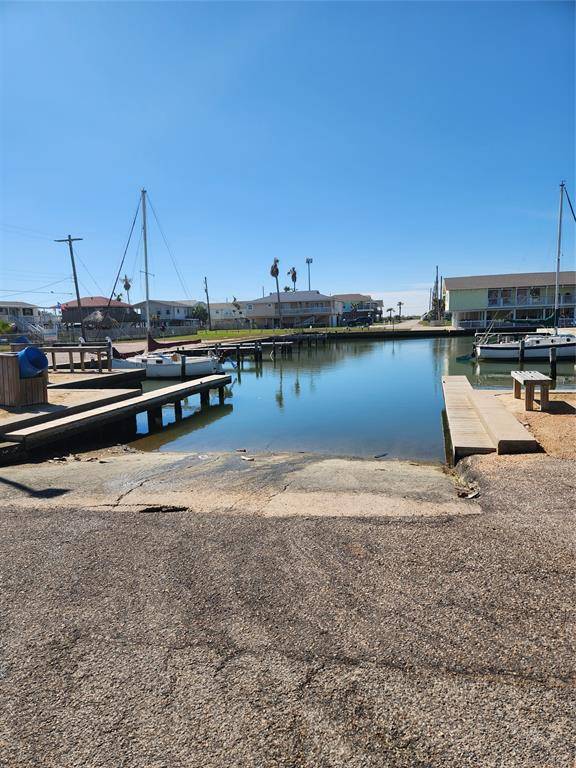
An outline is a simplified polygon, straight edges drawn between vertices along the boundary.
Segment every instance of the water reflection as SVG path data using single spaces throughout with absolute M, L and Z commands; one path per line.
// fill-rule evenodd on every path
M 292 357 L 265 360 L 261 367 L 246 359 L 241 370 L 226 365 L 234 380 L 226 392 L 226 405 L 200 410 L 197 395 L 184 405 L 184 414 L 190 417 L 160 433 L 141 438 L 137 447 L 150 450 L 215 451 L 243 447 L 253 451 L 313 451 L 328 454 L 413 458 L 427 460 L 442 460 L 444 455 L 441 415 L 443 407 L 441 375 L 466 375 L 474 386 L 510 387 L 510 370 L 519 367 L 514 362 L 472 363 L 456 359 L 470 352 L 471 338 L 339 342 L 295 351 Z M 558 386 L 574 386 L 574 364 L 558 362 Z M 530 363 L 530 367 L 547 372 L 546 365 Z M 165 422 L 173 419 L 172 408 L 165 411 Z M 146 388 L 165 385 L 149 383 Z

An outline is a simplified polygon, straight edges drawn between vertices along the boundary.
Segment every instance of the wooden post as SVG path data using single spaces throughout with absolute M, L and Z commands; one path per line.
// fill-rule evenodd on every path
M 534 395 L 535 383 L 532 381 L 526 381 L 525 384 L 526 391 L 525 406 L 525 411 L 534 411 Z
M 98 371 L 100 373 L 102 373 L 102 354 L 100 350 L 97 351 Z
M 272 353 L 273 359 L 276 359 L 276 343 L 274 339 L 272 342 Z
M 207 389 L 200 392 L 200 397 L 201 405 L 202 407 L 207 406 L 209 406 L 210 403 L 210 399 L 209 390 Z
M 540 382 L 540 407 L 542 411 L 548 410 L 549 404 L 549 382 Z
M 174 402 L 174 406 L 175 420 L 177 421 L 181 421 L 182 419 L 182 401 L 178 400 Z
M 219 403 L 220 405 L 224 405 L 225 401 L 225 392 L 224 387 L 219 387 L 218 390 L 219 399 Z
M 68 352 L 69 360 L 69 367 L 70 373 L 74 373 L 74 367 L 73 356 L 73 352 L 71 351 Z
M 107 369 L 110 373 L 112 370 L 112 345 L 110 344 L 107 349 Z
M 238 345 L 236 345 L 236 362 L 238 369 L 241 365 L 241 357 L 240 346 Z
M 555 347 L 551 347 L 549 351 L 550 373 L 550 378 L 556 381 L 557 375 L 557 363 L 556 359 L 557 355 L 557 351 Z
M 180 375 L 182 381 L 186 378 L 186 359 L 187 359 L 185 354 L 181 353 L 181 364 Z
M 52 363 L 52 368 L 55 373 L 57 371 L 56 358 L 56 354 L 53 350 L 51 353 Z
M 80 366 L 82 371 L 85 371 L 85 353 L 82 349 L 80 352 Z
M 157 408 L 154 408 L 147 411 L 148 428 L 150 432 L 154 431 L 157 429 L 162 429 L 162 411 L 161 407 Z
M 525 346 L 525 341 L 524 339 L 520 339 L 519 346 L 518 359 L 521 364 L 524 360 Z
M 521 399 L 521 386 L 522 388 L 521 382 L 515 379 L 513 379 L 513 383 L 514 397 L 516 399 Z

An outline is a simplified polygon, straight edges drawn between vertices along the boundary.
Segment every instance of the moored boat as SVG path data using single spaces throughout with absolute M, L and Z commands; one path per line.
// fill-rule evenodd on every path
M 186 357 L 183 371 L 181 354 L 163 354 L 151 353 L 136 354 L 125 359 L 114 359 L 112 363 L 113 369 L 144 369 L 148 378 L 178 378 L 183 375 L 192 378 L 221 373 L 223 369 L 221 364 L 217 358 L 212 356 Z
M 555 349 L 557 359 L 576 359 L 576 333 L 566 333 L 540 334 L 529 334 L 522 338 L 514 338 L 507 334 L 495 334 L 491 337 L 485 337 L 474 345 L 475 355 L 479 359 L 517 360 L 520 356 L 522 341 L 524 346 L 523 355 L 524 359 L 539 360 L 548 360 L 550 356 L 550 350 Z

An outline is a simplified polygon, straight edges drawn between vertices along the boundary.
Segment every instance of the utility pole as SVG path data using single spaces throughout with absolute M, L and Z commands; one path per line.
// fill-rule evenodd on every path
M 306 262 L 308 271 L 308 289 L 310 292 L 311 288 L 310 267 L 310 266 L 313 262 L 313 259 L 309 257 L 310 258 L 306 258 Z
M 211 321 L 210 303 L 209 296 L 208 288 L 207 277 L 204 277 L 204 289 L 206 297 L 207 302 L 208 322 L 208 326 L 210 331 L 212 330 Z
M 68 243 L 72 267 L 74 284 L 78 307 L 81 329 L 81 334 L 84 335 L 84 330 L 80 295 L 75 261 L 72 242 L 80 241 L 84 238 L 72 238 L 69 233 L 67 238 L 55 240 L 55 242 L 64 242 Z

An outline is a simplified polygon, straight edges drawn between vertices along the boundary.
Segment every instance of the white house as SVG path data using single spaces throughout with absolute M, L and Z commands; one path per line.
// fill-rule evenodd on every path
M 13 324 L 19 332 L 26 332 L 31 330 L 31 326 L 46 328 L 52 328 L 56 326 L 57 319 L 55 314 L 39 306 L 24 302 L 10 301 L 0 301 L 0 320 L 6 323 Z
M 198 306 L 206 307 L 205 303 L 194 300 L 164 300 L 150 299 L 149 303 L 150 309 L 151 323 L 158 326 L 164 324 L 168 326 L 185 326 L 198 324 L 193 315 L 193 309 Z M 132 305 L 140 314 L 144 323 L 146 322 L 146 302 L 142 301 Z
M 210 303 L 210 317 L 212 329 L 224 329 L 228 328 L 233 329 L 245 327 L 250 324 L 246 314 L 245 308 L 248 302 L 237 302 Z

